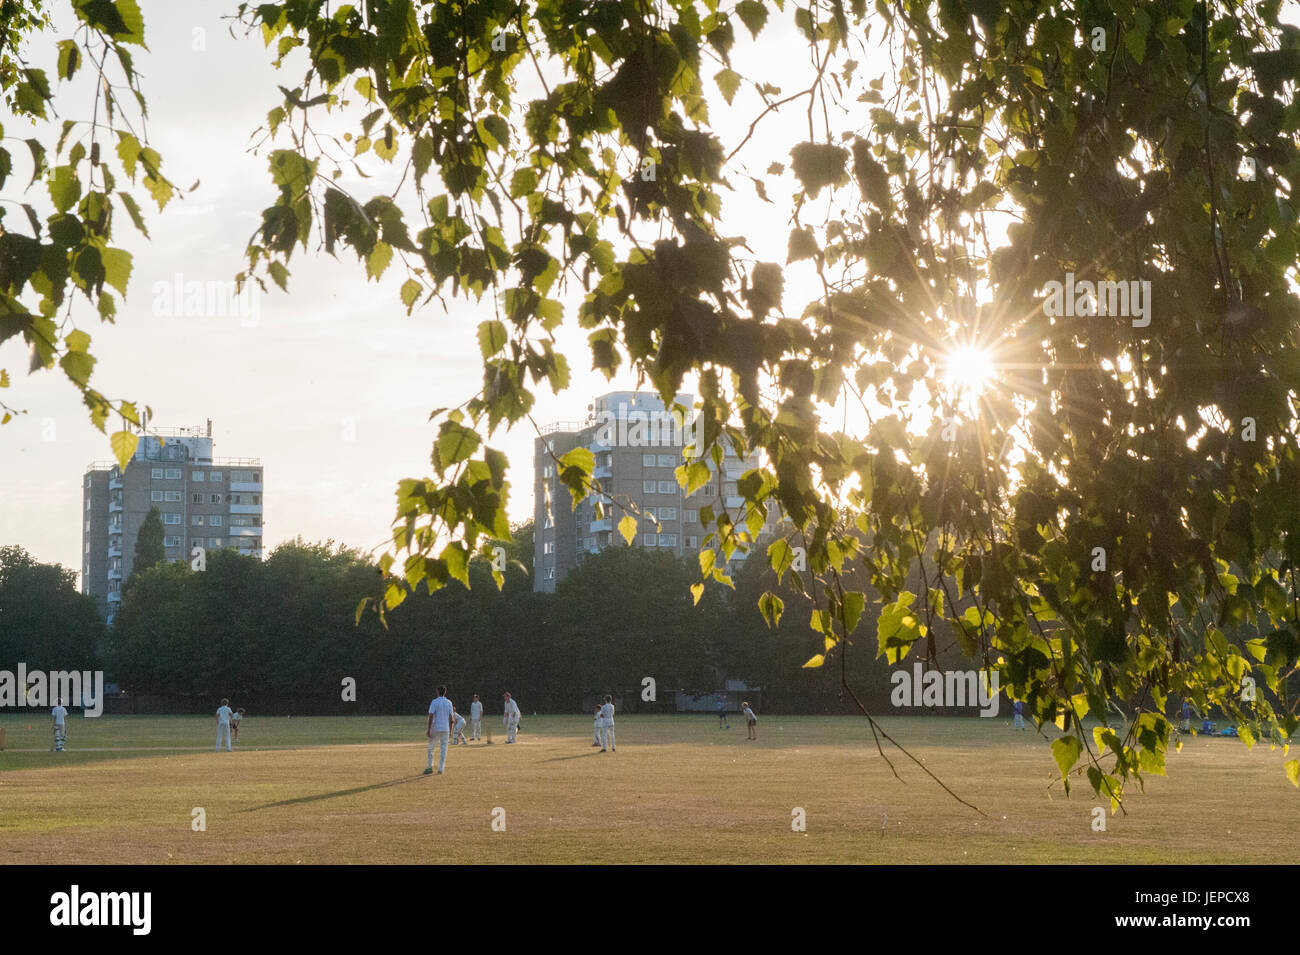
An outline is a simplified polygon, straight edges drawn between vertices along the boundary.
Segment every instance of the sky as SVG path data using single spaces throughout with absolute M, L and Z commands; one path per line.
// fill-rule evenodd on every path
M 255 152 L 253 133 L 282 98 L 276 84 L 297 85 L 303 65 L 276 72 L 258 34 L 248 36 L 228 18 L 232 0 L 143 1 L 148 51 L 135 56 L 149 107 L 148 136 L 174 183 L 199 186 L 161 211 L 145 208 L 150 240 L 138 236 L 122 216 L 115 223 L 115 241 L 134 253 L 133 273 L 115 325 L 101 324 L 83 298 L 73 307 L 73 323 L 91 333 L 98 362 L 92 381 L 104 394 L 151 406 L 156 427 L 203 427 L 211 418 L 216 456 L 261 458 L 266 486 L 265 550 L 293 538 L 337 541 L 368 551 L 388 543 L 397 481 L 429 474 L 434 408 L 456 405 L 478 391 L 481 371 L 474 329 L 491 311 L 491 304 L 449 298 L 446 312 L 436 301 L 408 318 L 396 292 L 405 275 L 394 267 L 376 284 L 346 250 L 335 260 L 316 245 L 293 256 L 288 295 L 272 288 L 244 315 L 188 314 L 171 306 L 176 284 L 229 282 L 242 266 L 242 250 L 274 195 L 267 170 L 265 145 Z M 91 425 L 76 391 L 57 369 L 27 376 L 25 345 L 14 339 L 0 347 L 0 362 L 14 380 L 5 401 L 28 412 L 0 429 L 0 543 L 21 545 L 40 560 L 78 568 L 81 562 L 81 479 L 89 464 L 111 458 L 107 437 Z M 792 186 L 772 204 L 760 203 L 745 177 L 737 175 L 724 233 L 744 236 L 757 259 L 784 263 Z M 580 420 L 593 396 L 637 386 L 627 371 L 610 383 L 592 370 L 583 332 L 568 328 L 559 335 L 573 372 L 570 387 L 558 397 L 536 388 L 535 421 Z M 793 90 L 807 86 L 806 48 L 789 24 L 775 19 L 759 45 L 738 29 L 736 70 Z M 796 104 L 768 117 L 730 170 L 759 173 L 807 136 L 806 109 Z M 512 459 L 511 520 L 532 518 L 532 427 L 526 423 L 489 440 Z M 713 94 L 710 113 L 725 142 L 737 142 L 762 107 L 756 93 L 742 88 L 730 110 Z M 91 86 L 76 81 L 61 88 L 56 103 L 61 119 L 87 115 Z M 393 181 L 391 169 L 369 154 L 360 163 L 374 177 L 359 187 L 369 196 Z M 66 14 L 49 40 L 27 51 L 35 64 L 50 63 L 54 41 L 70 33 Z M 38 185 L 21 198 L 48 214 L 48 198 Z M 809 279 L 795 270 L 786 276 L 791 290 Z

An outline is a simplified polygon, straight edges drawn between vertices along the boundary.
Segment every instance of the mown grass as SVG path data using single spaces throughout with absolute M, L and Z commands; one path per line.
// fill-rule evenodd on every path
M 1145 793 L 1128 793 L 1125 814 L 1106 815 L 1107 831 L 1093 831 L 1093 808 L 1102 804 L 1081 780 L 1065 798 L 1044 738 L 1012 732 L 1006 719 L 888 717 L 884 725 L 954 791 L 984 814 L 959 804 L 905 757 L 887 748 L 901 781 L 877 752 L 865 720 L 849 717 L 763 717 L 758 742 L 748 742 L 738 721 L 726 732 L 711 715 L 619 717 L 617 754 L 592 748 L 590 717 L 526 717 L 518 745 L 505 746 L 499 719 L 488 719 L 496 743 L 451 749 L 445 776 L 425 776 L 424 717 L 248 718 L 236 753 L 214 753 L 215 722 L 200 717 L 72 717 L 67 752 L 50 753 L 48 719 L 11 715 L 0 718 L 9 740 L 0 758 L 0 862 L 103 863 L 757 862 L 781 863 L 1292 862 L 1300 829 L 1299 794 L 1282 776 L 1280 752 L 1225 739 L 1193 739 L 1169 758 L 1170 777 L 1148 779 Z M 207 831 L 192 831 L 193 808 L 205 810 Z M 790 827 L 796 807 L 806 813 L 806 832 Z M 491 828 L 496 809 L 504 810 L 505 832 Z

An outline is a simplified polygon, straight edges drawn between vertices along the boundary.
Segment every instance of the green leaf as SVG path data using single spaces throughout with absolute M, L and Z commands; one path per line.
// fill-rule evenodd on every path
M 847 166 L 849 155 L 847 150 L 838 146 L 822 143 L 805 142 L 797 145 L 791 150 L 791 168 L 809 197 L 816 197 L 824 187 L 841 185 L 848 180 Z
M 1080 741 L 1073 735 L 1060 737 L 1051 744 L 1052 754 L 1064 780 L 1068 781 L 1068 773 L 1077 761 L 1082 751 Z
M 481 438 L 476 432 L 454 421 L 443 421 L 435 447 L 435 466 L 443 470 L 470 458 L 481 444 Z
M 481 323 L 478 327 L 478 338 L 480 349 L 484 359 L 490 358 L 502 350 L 507 343 L 508 339 L 506 327 L 502 322 L 495 320 L 488 320 Z
M 105 273 L 105 281 L 119 292 L 124 298 L 127 294 L 127 286 L 132 269 L 132 257 L 130 253 L 124 250 L 116 248 L 106 248 L 101 255 Z
M 423 290 L 423 287 L 417 279 L 409 279 L 401 285 L 400 294 L 401 300 L 406 307 L 408 316 L 411 313 L 415 304 Z
M 48 181 L 48 187 L 51 198 L 58 212 L 65 213 L 75 205 L 81 196 L 81 184 L 76 174 L 75 167 L 68 165 L 63 165 L 55 168 Z
M 756 38 L 763 28 L 768 18 L 768 11 L 767 4 L 758 0 L 741 0 L 736 7 L 736 12 L 753 37 Z
M 135 452 L 138 441 L 137 435 L 130 431 L 123 430 L 110 435 L 110 445 L 115 458 L 120 468 L 125 470 Z
M 728 106 L 732 103 L 734 97 L 740 86 L 742 78 L 738 73 L 729 69 L 723 69 L 713 77 Z
M 376 241 L 372 250 L 366 258 L 366 270 L 369 277 L 377 280 L 391 263 L 393 256 L 393 248 L 383 241 Z

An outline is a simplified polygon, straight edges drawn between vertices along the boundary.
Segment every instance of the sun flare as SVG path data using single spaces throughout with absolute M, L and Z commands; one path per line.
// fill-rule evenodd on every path
M 986 349 L 973 346 L 960 346 L 949 353 L 945 361 L 944 380 L 949 386 L 962 392 L 965 397 L 974 398 L 982 394 L 994 380 L 996 374 L 991 353 Z

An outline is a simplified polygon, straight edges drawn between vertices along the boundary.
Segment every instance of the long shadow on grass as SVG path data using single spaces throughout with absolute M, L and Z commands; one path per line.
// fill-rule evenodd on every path
M 351 789 L 289 799 L 241 810 L 243 813 L 293 805 L 358 794 L 414 781 L 421 779 L 422 775 L 416 775 Z

